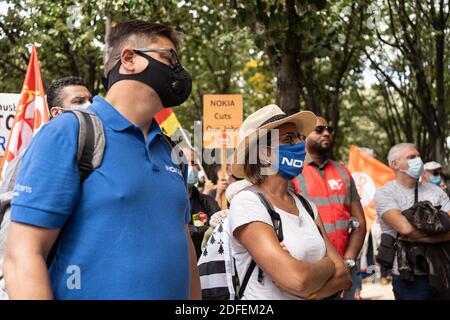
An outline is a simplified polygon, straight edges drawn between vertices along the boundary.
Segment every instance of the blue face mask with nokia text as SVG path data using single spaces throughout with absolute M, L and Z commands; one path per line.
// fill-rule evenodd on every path
M 278 174 L 287 180 L 291 180 L 297 176 L 302 172 L 304 166 L 304 162 L 306 155 L 305 144 L 304 142 L 300 142 L 292 145 L 283 145 L 279 146 L 278 151 Z

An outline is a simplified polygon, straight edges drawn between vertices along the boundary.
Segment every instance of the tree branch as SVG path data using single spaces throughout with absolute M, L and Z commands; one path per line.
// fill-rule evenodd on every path
M 9 32 L 9 31 L 3 23 L 3 22 L 0 21 L 0 27 L 7 37 L 9 41 L 10 41 L 13 47 L 16 46 L 17 46 L 17 41 L 13 34 Z M 26 64 L 28 64 L 29 59 L 28 58 L 24 53 L 19 54 L 19 55 L 25 63 Z

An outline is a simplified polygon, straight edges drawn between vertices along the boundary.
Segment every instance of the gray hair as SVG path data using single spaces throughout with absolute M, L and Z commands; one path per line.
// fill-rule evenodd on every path
M 390 150 L 387 157 L 387 158 L 389 166 L 392 166 L 392 162 L 399 159 L 401 155 L 404 148 L 409 147 L 416 149 L 417 149 L 416 145 L 415 145 L 412 143 L 401 143 L 394 145 Z

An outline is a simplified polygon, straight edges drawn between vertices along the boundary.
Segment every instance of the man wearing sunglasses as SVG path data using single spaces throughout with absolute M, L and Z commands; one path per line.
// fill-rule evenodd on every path
M 195 250 L 189 232 L 190 212 L 186 181 L 188 172 L 172 160 L 170 148 L 153 116 L 164 108 L 178 106 L 187 99 L 191 91 L 191 77 L 182 67 L 177 57 L 177 35 L 170 27 L 136 20 L 117 24 L 109 34 L 105 48 L 105 86 L 107 93 L 105 98 L 95 97 L 89 109 L 97 114 L 104 126 L 106 145 L 102 163 L 81 184 L 76 160 L 78 125 L 75 117 L 70 114 L 63 114 L 41 129 L 29 148 L 34 160 L 27 161 L 27 154 L 17 180 L 17 195 L 12 202 L 12 214 L 4 265 L 6 286 L 11 299 L 185 299 L 201 297 Z M 56 254 L 49 271 L 45 263 L 48 253 L 61 232 Z
M 366 232 L 364 212 L 352 176 L 346 167 L 328 157 L 330 151 L 333 145 L 333 138 L 334 128 L 328 125 L 326 119 L 319 117 L 314 131 L 307 137 L 306 142 L 307 151 L 310 159 L 305 166 L 302 174 L 292 181 L 296 190 L 307 197 L 315 203 L 322 219 L 330 240 L 343 258 L 347 266 L 352 272 L 352 277 L 356 276 L 356 260 L 363 245 Z M 355 286 L 345 295 L 345 299 L 355 299 Z
M 431 161 L 424 164 L 424 172 L 422 176 L 422 182 L 430 183 L 434 184 L 438 186 L 449 195 L 449 191 L 447 185 L 448 177 L 443 173 L 443 169 L 441 164 L 435 161 Z

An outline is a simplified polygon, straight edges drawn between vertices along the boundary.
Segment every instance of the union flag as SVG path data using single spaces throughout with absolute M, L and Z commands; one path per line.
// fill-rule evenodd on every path
M 44 92 L 44 87 L 36 49 L 33 45 L 31 52 L 29 63 L 18 106 L 16 112 L 13 125 L 7 143 L 1 166 L 1 178 L 3 180 L 6 168 L 16 156 L 30 144 L 32 138 L 49 119 L 49 114 Z
M 349 171 L 351 172 L 358 192 L 361 198 L 361 202 L 364 210 L 366 221 L 367 232 L 369 232 L 376 218 L 376 213 L 374 201 L 374 197 L 376 190 L 380 188 L 385 184 L 395 178 L 394 172 L 386 165 L 354 145 L 352 145 L 349 156 L 348 167 Z

